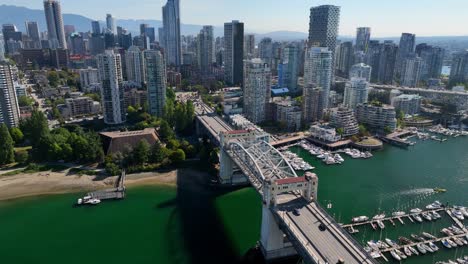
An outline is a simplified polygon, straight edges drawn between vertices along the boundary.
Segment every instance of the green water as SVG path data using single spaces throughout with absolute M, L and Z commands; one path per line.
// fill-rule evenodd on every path
M 77 194 L 45 196 L 0 203 L 0 263 L 13 264 L 45 263 L 49 264 L 68 263 L 89 263 L 156 263 L 160 264 L 171 263 L 200 263 L 201 258 L 207 263 L 214 263 L 213 259 L 239 258 L 254 246 L 259 237 L 261 209 L 260 199 L 253 189 L 247 189 L 220 196 L 208 202 L 207 195 L 199 200 L 204 204 L 197 204 L 196 200 L 187 201 L 191 208 L 179 205 L 176 188 L 160 187 L 143 187 L 128 190 L 128 199 L 121 201 L 103 203 L 98 206 L 73 208 L 71 204 L 76 200 Z M 249 217 L 244 217 L 240 212 L 244 212 Z
M 408 211 L 412 208 L 418 207 L 422 208 L 436 200 L 468 206 L 468 138 L 452 138 L 443 143 L 432 141 L 420 141 L 408 150 L 401 149 L 385 145 L 385 150 L 374 153 L 374 157 L 369 160 L 355 159 L 342 155 L 345 159 L 344 164 L 340 165 L 327 166 L 304 150 L 298 147 L 291 148 L 315 167 L 319 178 L 319 201 L 325 208 L 327 204 L 332 203 L 332 208 L 327 210 L 340 222 L 349 223 L 352 217 L 363 215 L 373 216 L 380 212 Z M 373 231 L 371 227 L 359 228 L 360 233 L 354 236 L 359 242 L 364 243 L 369 240 L 388 237 L 395 240 L 401 235 L 409 237 L 411 233 L 431 232 L 437 235 L 442 227 L 452 226 L 453 222 L 444 213 L 444 219 L 434 222 L 427 222 L 423 224 L 412 224 L 407 218 L 403 227 L 399 222 L 395 228 L 387 222 L 385 230 L 381 231 Z M 439 253 L 423 256 L 410 258 L 404 263 L 419 264 L 434 263 L 439 260 L 446 260 L 462 255 L 468 255 L 468 247 L 448 250 L 442 249 Z M 436 194 L 431 191 L 435 187 L 447 188 L 448 192 L 443 194 Z
M 232 192 L 220 191 L 204 192 L 196 188 L 184 190 L 168 187 L 139 187 L 128 190 L 128 198 L 122 201 L 106 202 L 94 207 L 73 208 L 71 205 L 79 195 L 73 194 L 45 196 L 0 202 L 0 263 L 15 264 L 45 263 L 49 264 L 110 263 L 162 264 L 195 263 L 231 263 L 240 259 L 259 240 L 261 217 L 261 200 L 252 188 Z M 319 176 L 319 201 L 325 207 L 329 202 L 334 206 L 328 211 L 341 222 L 348 223 L 353 216 L 364 215 L 372 216 L 381 211 L 390 212 L 424 206 L 436 200 L 453 203 L 468 205 L 468 138 L 456 138 L 443 143 L 429 141 L 421 142 L 408 150 L 388 146 L 369 160 L 354 160 L 348 157 L 342 166 L 326 166 L 299 148 L 293 148 L 316 167 L 315 171 Z M 356 238 L 359 242 L 386 237 L 395 239 L 400 235 L 408 236 L 412 233 L 427 231 L 437 234 L 441 228 L 453 224 L 446 218 L 435 223 L 411 224 L 407 219 L 405 226 L 392 227 L 388 224 L 386 230 L 377 232 L 369 228 L 361 228 Z M 441 250 L 441 252 L 422 257 L 413 257 L 404 263 L 424 264 L 468 254 L 468 246 L 463 249 Z M 429 191 L 435 187 L 442 187 L 449 190 L 444 194 L 434 194 Z

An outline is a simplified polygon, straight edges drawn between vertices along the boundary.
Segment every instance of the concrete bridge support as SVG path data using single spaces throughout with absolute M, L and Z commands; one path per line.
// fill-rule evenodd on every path
M 225 184 L 232 183 L 232 179 L 234 166 L 234 162 L 224 149 L 221 149 L 220 152 L 220 180 L 222 184 Z

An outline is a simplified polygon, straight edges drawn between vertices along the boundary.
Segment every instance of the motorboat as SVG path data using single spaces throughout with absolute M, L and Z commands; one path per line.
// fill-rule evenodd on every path
M 368 241 L 367 244 L 369 247 L 375 250 L 379 250 L 379 246 L 377 245 L 375 241 Z
M 402 259 L 406 259 L 407 257 L 404 253 L 397 249 L 395 249 L 395 251 Z
M 422 237 L 414 234 L 409 235 L 411 236 L 411 238 L 415 240 L 420 242 L 424 242 L 426 240 Z
M 423 211 L 419 208 L 413 208 L 415 209 L 411 209 L 410 212 L 410 213 L 414 214 L 418 214 L 422 212 Z
M 411 246 L 407 246 L 408 249 L 415 255 L 419 255 L 419 253 L 415 248 Z
M 446 240 L 450 245 L 452 248 L 455 247 L 459 246 L 456 244 L 458 243 L 456 243 L 453 241 L 449 239 L 446 239 Z
M 419 252 L 423 254 L 426 254 L 427 252 L 426 248 L 421 245 L 423 244 L 417 244 L 416 246 Z
M 412 215 L 415 220 L 420 223 L 423 222 L 423 221 L 420 215 L 416 214 L 414 215 Z
M 428 232 L 423 232 L 422 235 L 428 239 L 436 239 L 436 237 L 431 234 L 427 233 Z
M 421 244 L 421 246 L 425 248 L 427 252 L 434 253 L 434 250 L 432 248 L 425 244 Z
M 393 250 L 391 251 L 390 252 L 390 253 L 395 260 L 400 261 L 403 259 L 398 255 L 400 254 L 398 254 Z
M 421 214 L 424 219 L 428 221 L 432 221 L 432 217 L 426 212 L 425 212 L 421 213 Z
M 403 249 L 404 253 L 408 256 L 412 256 L 413 254 L 411 250 L 410 251 L 409 247 L 404 247 Z
M 426 206 L 426 209 L 432 210 L 436 209 L 440 209 L 442 206 L 442 205 L 439 201 L 435 201 L 435 202 L 431 204 Z
M 387 244 L 384 242 L 380 240 L 375 243 L 379 248 L 380 249 L 385 249 L 389 248 L 388 244 Z
M 360 217 L 356 217 L 352 218 L 352 222 L 354 223 L 358 223 L 365 222 L 369 220 L 369 217 L 365 216 L 358 216 Z
M 406 213 L 402 211 L 397 211 L 399 212 L 394 212 L 393 211 L 392 216 L 397 217 L 404 216 Z
M 374 215 L 373 220 L 383 220 L 384 219 L 386 215 L 384 214 L 379 214 L 375 216 Z
M 380 228 L 383 229 L 385 228 L 385 224 L 382 222 L 384 221 L 378 220 L 377 223 Z
M 439 250 L 439 246 L 438 248 L 433 242 L 429 242 L 428 245 L 434 252 Z
M 453 210 L 452 213 L 456 218 L 460 220 L 464 220 L 464 215 L 461 211 L 457 210 Z
M 344 160 L 341 155 L 337 154 L 335 154 L 334 157 L 334 159 L 340 163 L 344 162 Z
M 463 246 L 464 245 L 463 241 L 462 241 L 459 239 L 455 237 L 453 237 L 452 240 L 459 246 Z
M 399 240 L 401 244 L 411 244 L 414 242 L 409 239 L 405 237 L 399 237 Z
M 432 213 L 433 218 L 438 219 L 442 218 L 441 217 L 441 215 L 435 211 L 430 212 Z
M 449 249 L 453 247 L 451 245 L 448 241 L 444 239 L 442 240 L 441 241 L 442 245 Z
M 397 246 L 397 243 L 390 239 L 386 238 L 385 237 L 385 242 L 391 247 L 393 247 Z
M 102 200 L 96 199 L 92 199 L 86 202 L 85 203 L 85 204 L 96 205 L 102 202 L 100 201 Z
M 441 233 L 443 233 L 448 236 L 453 236 L 454 234 L 452 231 L 447 228 L 443 228 L 441 231 Z

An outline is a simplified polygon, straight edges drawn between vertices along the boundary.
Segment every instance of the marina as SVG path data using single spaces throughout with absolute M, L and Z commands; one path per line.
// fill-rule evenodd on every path
M 83 197 L 77 200 L 77 205 L 95 205 L 99 204 L 104 200 L 115 200 L 124 199 L 126 190 L 125 183 L 126 173 L 123 169 L 121 173 L 115 183 L 114 188 L 97 191 L 88 193 Z
M 351 219 L 351 224 L 341 225 L 352 234 L 356 234 L 360 232 L 358 228 L 368 225 L 375 231 L 386 229 L 385 222 L 389 223 L 395 228 L 397 227 L 396 222 L 400 222 L 401 225 L 406 225 L 403 219 L 407 219 L 415 224 L 440 220 L 446 215 L 454 224 L 451 226 L 442 228 L 440 231 L 441 237 L 427 232 L 423 232 L 419 235 L 412 233 L 409 238 L 400 235 L 396 241 L 388 238 L 368 241 L 365 246 L 365 250 L 369 252 L 376 259 L 381 258 L 388 263 L 390 257 L 397 261 L 401 261 L 413 256 L 417 256 L 437 252 L 440 248 L 453 249 L 462 248 L 468 246 L 468 230 L 463 221 L 468 215 L 468 208 L 461 206 L 455 206 L 449 207 L 444 205 L 437 201 L 426 206 L 425 211 L 415 207 L 408 213 L 402 211 L 394 212 L 388 217 L 383 213 L 376 215 L 371 218 L 367 216 L 359 216 Z M 466 263 L 464 259 L 460 258 L 454 263 Z M 452 263 L 450 262 L 438 262 L 441 263 Z

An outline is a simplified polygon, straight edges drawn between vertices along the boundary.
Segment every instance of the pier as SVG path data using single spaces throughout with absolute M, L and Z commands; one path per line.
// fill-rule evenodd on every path
M 121 174 L 117 179 L 115 183 L 114 187 L 115 188 L 98 191 L 88 193 L 87 196 L 89 196 L 93 199 L 105 200 L 116 199 L 124 199 L 125 197 L 125 190 L 126 192 L 125 183 L 126 174 L 125 170 L 122 170 Z
M 380 253 L 387 253 L 393 250 L 397 249 L 399 250 L 404 249 L 404 248 L 409 246 L 414 247 L 418 245 L 439 242 L 446 239 L 461 238 L 463 238 L 467 235 L 465 234 L 461 234 L 459 235 L 455 235 L 449 236 L 433 239 L 428 239 L 423 242 L 416 242 L 408 244 L 403 245 L 399 245 L 391 247 L 384 249 L 379 250 Z

